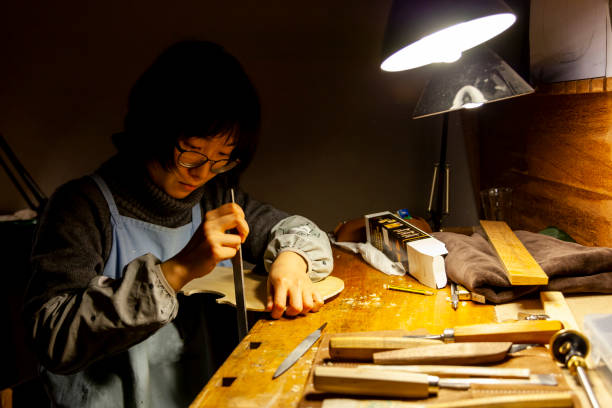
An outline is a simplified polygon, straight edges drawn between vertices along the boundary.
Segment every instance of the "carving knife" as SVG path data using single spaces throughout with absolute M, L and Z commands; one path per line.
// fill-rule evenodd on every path
M 237 315 L 238 341 L 240 341 L 246 336 L 248 329 L 247 316 L 244 291 L 244 271 L 243 267 L 241 246 L 239 246 L 238 250 L 232 260 L 234 284 L 235 288 L 235 292 Z M 230 189 L 232 203 L 235 203 L 234 189 Z
M 499 341 L 517 343 L 527 343 L 548 344 L 553 335 L 554 335 L 563 328 L 563 324 L 557 320 L 524 320 L 520 321 L 458 326 L 454 328 L 445 329 L 442 334 L 437 335 L 413 336 L 404 336 L 411 338 L 425 338 L 442 340 L 446 342 L 495 342 Z
M 320 338 L 322 331 L 326 326 L 327 322 L 320 327 L 304 339 L 285 359 L 280 365 L 274 374 L 273 379 L 277 378 L 292 366 L 302 355 L 306 353 L 315 342 Z
M 464 342 L 460 343 L 440 344 L 393 350 L 373 353 L 373 360 L 375 364 L 391 365 L 396 364 L 421 364 L 470 365 L 501 361 L 511 354 L 532 346 L 532 344 L 513 344 L 509 342 Z

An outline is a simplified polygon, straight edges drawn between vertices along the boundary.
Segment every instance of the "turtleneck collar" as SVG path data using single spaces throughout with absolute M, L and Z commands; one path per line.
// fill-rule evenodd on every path
M 183 199 L 177 199 L 169 195 L 152 181 L 145 166 L 136 164 L 118 154 L 110 159 L 101 166 L 98 172 L 104 179 L 112 192 L 120 212 L 123 215 L 144 220 L 144 221 L 171 227 L 177 227 L 190 221 L 192 207 L 201 201 L 204 191 L 204 186 L 199 188 Z

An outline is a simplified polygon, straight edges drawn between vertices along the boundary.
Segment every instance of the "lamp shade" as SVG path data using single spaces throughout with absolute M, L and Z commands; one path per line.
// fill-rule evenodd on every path
M 477 107 L 483 104 L 510 98 L 534 92 L 533 88 L 502 59 L 486 47 L 479 47 L 468 52 L 456 63 L 449 65 L 442 65 L 433 75 L 423 90 L 415 109 L 413 118 L 419 118 L 460 109 Z
M 394 0 L 389 14 L 383 44 L 383 61 L 380 69 L 387 71 L 400 71 L 414 68 L 436 62 L 453 62 L 459 59 L 463 52 L 501 33 L 515 22 L 516 16 L 502 0 Z

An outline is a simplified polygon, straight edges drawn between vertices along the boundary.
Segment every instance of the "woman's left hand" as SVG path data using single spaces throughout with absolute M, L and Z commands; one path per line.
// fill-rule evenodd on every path
M 323 304 L 323 300 L 314 287 L 307 273 L 307 263 L 299 254 L 289 251 L 285 251 L 280 253 L 272 264 L 269 273 L 267 285 L 267 304 L 266 311 L 270 311 L 271 317 L 276 319 L 281 317 L 283 313 L 287 316 L 295 316 L 299 314 L 305 314 L 309 312 L 317 312 Z

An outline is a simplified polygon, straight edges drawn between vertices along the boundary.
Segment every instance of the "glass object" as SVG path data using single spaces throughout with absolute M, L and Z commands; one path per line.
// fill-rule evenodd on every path
M 493 187 L 480 192 L 481 201 L 485 219 L 488 220 L 504 221 L 511 226 L 512 216 L 512 188 L 508 187 Z
M 534 92 L 534 89 L 499 56 L 485 47 L 481 47 L 468 53 L 456 63 L 445 67 L 439 67 L 425 87 L 415 108 L 413 118 L 415 119 L 466 108 L 468 109 L 477 107 L 483 104 L 516 97 Z
M 209 158 L 204 154 L 199 152 L 182 149 L 179 145 L 176 145 L 177 150 L 180 152 L 177 161 L 182 166 L 188 168 L 196 168 L 201 166 L 208 162 L 211 162 L 211 172 L 216 173 L 222 173 L 233 169 L 239 162 L 239 160 L 221 159 L 223 160 L 213 160 Z

